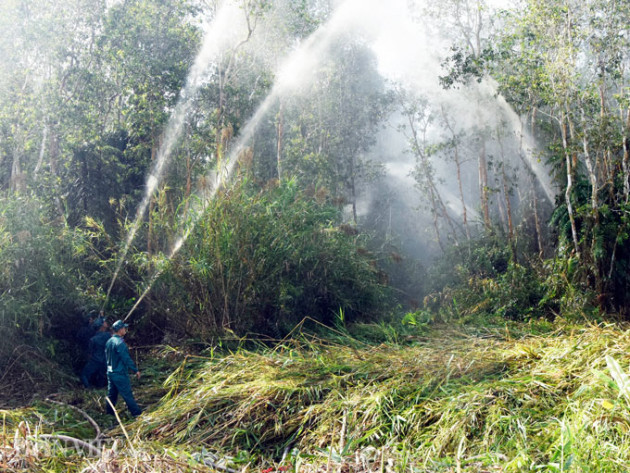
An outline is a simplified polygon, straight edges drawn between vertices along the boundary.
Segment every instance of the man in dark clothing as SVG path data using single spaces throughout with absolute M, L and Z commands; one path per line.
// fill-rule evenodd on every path
M 85 317 L 86 322 L 77 332 L 75 337 L 79 346 L 85 355 L 88 351 L 90 338 L 94 335 L 96 331 L 93 326 L 93 324 L 97 317 L 96 311 L 90 311 Z
M 82 371 L 80 378 L 83 384 L 87 388 L 91 388 L 92 386 L 103 387 L 107 384 L 106 377 L 107 368 L 106 364 L 105 347 L 107 342 L 111 336 L 108 325 L 105 319 L 100 317 L 92 324 L 97 333 L 89 340 L 88 351 L 89 359 Z
M 108 393 L 107 396 L 111 404 L 107 408 L 108 413 L 112 414 L 114 413 L 111 406 L 115 406 L 119 394 L 123 397 L 131 413 L 134 417 L 139 415 L 142 411 L 135 401 L 131 388 L 131 384 L 128 372 L 130 369 L 139 380 L 141 374 L 130 356 L 128 348 L 123 338 L 127 332 L 128 325 L 119 319 L 112 325 L 113 333 L 112 337 L 106 343 L 105 349 L 107 368 Z

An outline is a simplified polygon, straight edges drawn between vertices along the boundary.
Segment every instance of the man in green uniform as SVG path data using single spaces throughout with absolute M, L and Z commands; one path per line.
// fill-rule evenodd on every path
M 123 338 L 127 332 L 128 325 L 119 319 L 112 325 L 113 335 L 107 342 L 105 348 L 107 367 L 108 392 L 107 396 L 111 404 L 107 406 L 108 413 L 113 414 L 114 413 L 111 406 L 115 406 L 119 394 L 123 397 L 131 413 L 134 417 L 139 415 L 142 411 L 135 401 L 131 388 L 131 384 L 128 372 L 130 369 L 139 380 L 141 374 L 130 356 L 128 348 Z

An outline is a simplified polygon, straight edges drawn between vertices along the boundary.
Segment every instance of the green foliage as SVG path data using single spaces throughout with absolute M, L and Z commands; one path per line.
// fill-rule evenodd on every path
M 246 181 L 214 199 L 181 250 L 160 279 L 152 293 L 152 300 L 168 313 L 166 325 L 190 335 L 200 336 L 232 332 L 240 334 L 254 332 L 277 336 L 285 334 L 306 317 L 330 324 L 342 310 L 345 322 L 376 317 L 380 313 L 387 298 L 382 276 L 370 254 L 361 249 L 361 238 L 344 226 L 339 226 L 339 212 L 333 207 L 321 204 L 304 194 L 291 181 L 266 191 L 259 191 Z
M 560 314 L 568 318 L 592 317 L 595 321 L 597 314 L 594 305 L 596 296 L 586 283 L 579 281 L 583 278 L 578 277 L 578 273 L 584 270 L 576 256 L 563 256 L 547 260 L 543 264 L 542 272 L 545 276 L 541 281 L 541 290 L 544 295 L 539 304 L 549 309 L 553 314 Z
M 512 260 L 510 247 L 501 239 L 494 237 L 472 242 L 470 246 L 454 248 L 430 270 L 433 285 L 424 301 L 424 309 L 435 314 L 442 321 L 458 320 L 467 322 L 483 320 L 487 316 L 501 319 L 518 320 L 526 320 L 553 316 L 546 304 L 541 303 L 545 294 L 542 289 L 540 273 L 531 265 L 520 264 Z
M 1 363 L 6 362 L 15 347 L 22 343 L 31 343 L 42 348 L 49 357 L 63 357 L 69 348 L 66 344 L 76 333 L 79 311 L 88 301 L 90 285 L 88 280 L 84 278 L 77 251 L 81 244 L 81 236 L 66 227 L 58 221 L 50 221 L 47 207 L 35 199 L 16 198 L 0 198 L 0 298 L 0 324 L 5 340 L 0 351 Z
M 391 110 L 392 97 L 386 92 L 384 81 L 377 71 L 376 59 L 373 52 L 358 40 L 343 36 L 308 84 L 308 92 L 285 101 L 284 108 L 286 127 L 285 150 L 281 165 L 282 177 L 294 178 L 303 188 L 309 187 L 326 188 L 338 202 L 356 204 L 359 182 L 371 182 L 381 170 L 365 154 L 375 143 L 379 125 Z
M 602 310 L 616 310 L 624 312 L 628 302 L 627 294 L 630 287 L 630 281 L 627 270 L 630 264 L 630 254 L 627 249 L 627 241 L 630 227 L 628 217 L 628 204 L 621 202 L 615 203 L 610 197 L 610 193 L 603 194 L 601 204 L 596 214 L 596 225 L 593 211 L 588 201 L 588 187 L 584 180 L 580 180 L 574 193 L 574 199 L 578 206 L 575 213 L 581 252 L 581 257 L 577 256 L 571 242 L 571 233 L 567 207 L 564 203 L 558 204 L 550 222 L 558 234 L 558 239 L 555 257 L 545 262 L 546 286 L 547 299 L 557 298 L 561 305 L 567 302 L 569 306 L 599 305 Z
M 0 301 L 3 327 L 17 328 L 33 334 L 37 334 L 45 306 L 51 303 L 54 298 L 56 277 L 54 279 L 55 272 L 65 270 L 58 265 L 62 262 L 56 257 L 55 234 L 52 227 L 45 224 L 42 220 L 41 207 L 37 208 L 37 203 L 23 199 L 6 199 L 2 200 L 0 253 L 2 260 L 2 269 L 0 273 L 2 293 Z
M 480 83 L 487 72 L 487 63 L 494 61 L 494 51 L 489 47 L 487 47 L 477 55 L 466 51 L 463 48 L 456 46 L 451 47 L 452 54 L 443 62 L 442 67 L 449 73 L 439 78 L 441 86 L 446 89 L 457 87 L 460 84 L 465 84 L 474 80 Z
M 557 294 L 560 306 L 581 290 L 580 302 L 597 297 L 596 304 L 604 311 L 626 311 L 629 282 L 627 277 L 628 253 L 618 239 L 628 233 L 625 218 L 629 190 L 628 185 L 627 141 L 628 131 L 627 115 L 628 104 L 625 89 L 628 79 L 627 71 L 623 65 L 627 60 L 628 38 L 619 34 L 629 19 L 628 4 L 595 0 L 576 2 L 530 0 L 523 4 L 523 8 L 506 15 L 506 28 L 496 39 L 495 48 L 497 53 L 489 64 L 493 77 L 498 80 L 500 90 L 516 109 L 530 115 L 540 141 L 547 147 L 545 159 L 560 187 L 551 224 L 557 234 L 556 259 L 566 259 L 563 263 L 556 261 L 548 265 L 550 269 L 561 271 L 562 276 L 547 274 L 550 279 L 548 301 Z

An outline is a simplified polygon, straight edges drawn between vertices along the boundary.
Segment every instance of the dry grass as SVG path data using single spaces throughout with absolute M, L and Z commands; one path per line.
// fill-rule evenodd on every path
M 140 437 L 192 448 L 200 445 L 230 451 L 246 450 L 278 459 L 292 451 L 314 456 L 315 463 L 327 463 L 329 456 L 364 467 L 364 451 L 385 451 L 397 472 L 414 466 L 422 471 L 448 471 L 449 467 L 463 469 L 496 468 L 507 471 L 572 468 L 576 471 L 624 471 L 630 463 L 628 402 L 617 397 L 613 381 L 607 376 L 606 355 L 612 356 L 628 369 L 630 339 L 624 330 L 612 326 L 565 329 L 543 337 L 529 337 L 515 342 L 504 337 L 477 337 L 446 330 L 415 346 L 381 346 L 359 349 L 317 341 L 293 341 L 266 352 L 241 352 L 225 358 L 209 360 L 188 379 L 179 372 L 169 380 L 170 396 L 136 425 Z
M 361 346 L 355 340 L 339 343 L 304 337 L 288 341 L 271 350 L 239 351 L 228 356 L 188 359 L 165 381 L 166 396 L 134 423 L 126 426 L 130 442 L 119 431 L 111 434 L 122 442 L 117 454 L 109 445 L 100 459 L 70 457 L 75 466 L 66 471 L 122 472 L 159 471 L 208 471 L 393 472 L 505 472 L 535 471 L 622 472 L 630 468 L 630 391 L 630 383 L 620 391 L 623 380 L 614 380 L 606 360 L 616 360 L 627 373 L 630 362 L 630 334 L 616 326 L 562 328 L 548 335 L 511 340 L 508 333 L 479 335 L 444 329 L 412 345 Z M 13 422 L 5 422 L 6 435 L 1 459 L 9 461 L 18 414 Z M 61 454 L 39 458 L 34 464 L 59 464 Z M 31 454 L 15 456 L 15 461 L 38 457 Z

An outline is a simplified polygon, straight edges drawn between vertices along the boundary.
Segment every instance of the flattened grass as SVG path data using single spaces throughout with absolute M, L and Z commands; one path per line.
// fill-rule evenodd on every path
M 168 393 L 132 424 L 126 426 L 130 444 L 122 433 L 108 431 L 109 440 L 100 458 L 87 458 L 59 448 L 49 448 L 38 433 L 65 434 L 88 440 L 95 435 L 93 427 L 76 409 L 50 404 L 25 411 L 3 411 L 2 444 L 0 448 L 0 466 L 8 471 L 86 471 L 102 472 L 179 471 L 278 471 L 363 473 L 368 472 L 624 472 L 630 469 L 630 381 L 622 379 L 630 364 L 630 333 L 614 325 L 556 329 L 554 333 L 512 339 L 508 331 L 487 332 L 442 328 L 406 344 L 367 345 L 352 339 L 334 341 L 300 336 L 271 349 L 243 350 L 227 355 L 187 358 L 161 386 L 148 379 L 134 389 L 139 399 L 147 405 L 159 391 Z M 91 403 L 82 406 L 92 414 Z
M 252 352 L 242 351 L 227 357 L 210 359 L 183 376 L 185 370 L 168 380 L 169 395 L 137 424 L 138 435 L 144 439 L 193 448 L 206 447 L 276 458 L 298 453 L 327 464 L 332 460 L 358 464 L 374 449 L 386 452 L 393 471 L 441 471 L 492 468 L 499 471 L 626 471 L 630 464 L 630 415 L 627 399 L 620 398 L 606 366 L 606 355 L 612 356 L 627 370 L 629 361 L 630 335 L 613 326 L 582 328 L 514 341 L 498 336 L 482 337 L 449 330 L 440 331 L 414 345 L 384 345 L 356 348 L 315 339 L 290 341 L 272 350 Z

